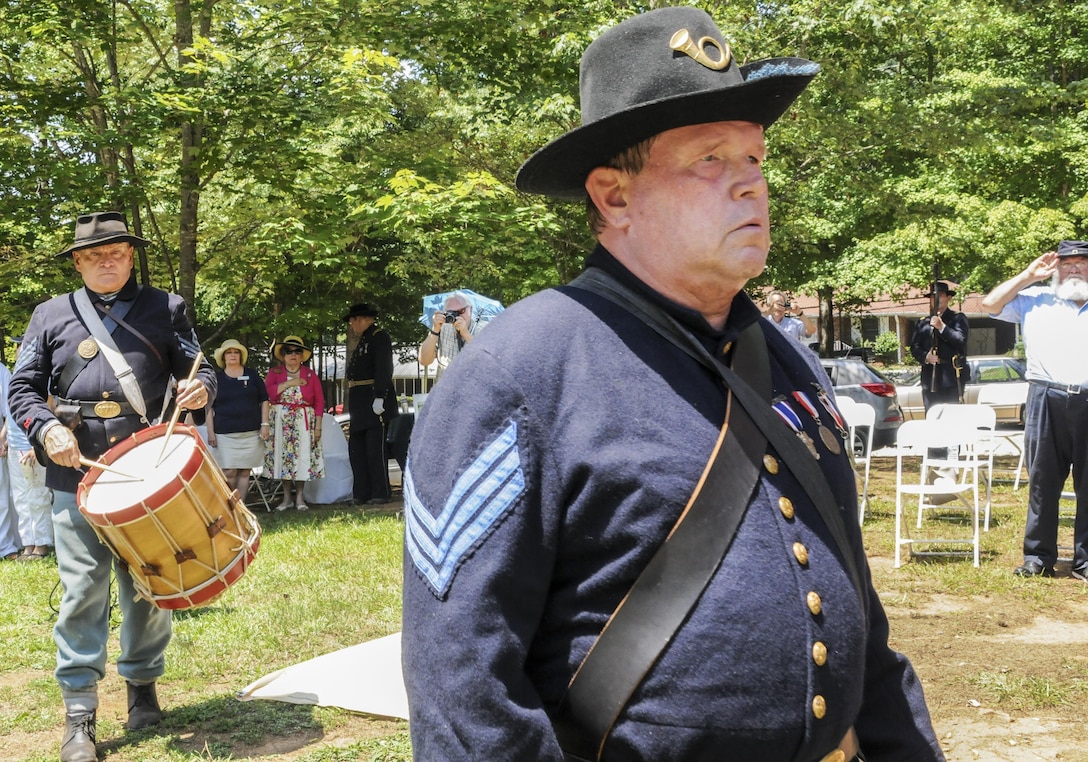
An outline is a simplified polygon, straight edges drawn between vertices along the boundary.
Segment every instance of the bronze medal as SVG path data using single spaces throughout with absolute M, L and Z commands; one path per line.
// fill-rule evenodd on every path
M 78 343 L 77 352 L 83 359 L 90 359 L 96 356 L 99 350 L 97 343 L 93 338 L 88 338 Z
M 837 455 L 842 452 L 842 447 L 839 438 L 828 428 L 821 424 L 818 428 L 821 439 L 825 446 L 832 454 Z
M 798 437 L 808 449 L 809 451 L 815 459 L 819 460 L 820 456 L 811 437 L 807 433 L 802 430 L 797 430 L 796 433 Z

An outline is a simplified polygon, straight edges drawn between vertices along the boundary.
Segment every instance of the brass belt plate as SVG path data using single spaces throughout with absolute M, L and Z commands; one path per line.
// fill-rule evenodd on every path
M 115 401 L 109 400 L 99 402 L 94 405 L 94 410 L 97 417 L 107 419 L 115 417 L 119 415 L 121 411 L 121 405 Z

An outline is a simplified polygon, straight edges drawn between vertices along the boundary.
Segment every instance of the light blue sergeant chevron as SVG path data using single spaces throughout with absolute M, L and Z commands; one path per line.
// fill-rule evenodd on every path
M 465 558 L 513 506 L 525 490 L 525 480 L 517 444 L 517 424 L 512 422 L 488 445 L 458 479 L 439 514 L 435 516 L 423 505 L 416 492 L 409 462 L 403 485 L 406 526 L 406 544 L 414 565 L 429 582 L 437 596 L 445 598 L 457 569 Z

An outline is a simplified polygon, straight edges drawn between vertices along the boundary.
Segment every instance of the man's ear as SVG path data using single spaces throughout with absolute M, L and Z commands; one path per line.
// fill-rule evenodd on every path
M 628 174 L 620 169 L 609 167 L 596 167 L 590 172 L 585 185 L 587 192 L 608 227 L 622 229 L 628 225 L 628 206 L 626 194 Z

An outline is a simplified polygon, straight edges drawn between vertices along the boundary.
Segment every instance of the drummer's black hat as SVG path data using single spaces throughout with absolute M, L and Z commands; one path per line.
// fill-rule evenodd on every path
M 146 247 L 150 242 L 129 233 L 127 223 L 122 212 L 97 212 L 79 216 L 76 221 L 74 240 L 73 244 L 61 251 L 57 256 L 61 257 L 82 249 L 90 248 L 118 241 L 127 242 L 135 246 Z

